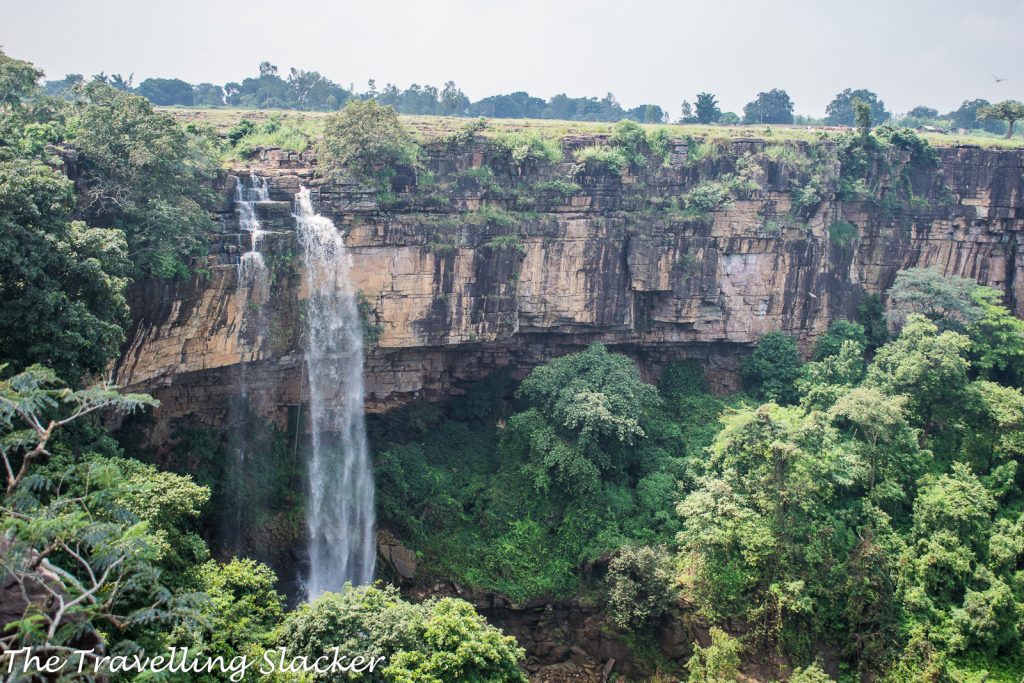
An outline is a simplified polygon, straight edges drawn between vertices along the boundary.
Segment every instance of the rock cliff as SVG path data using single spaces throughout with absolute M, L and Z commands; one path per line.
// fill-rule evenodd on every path
M 835 318 L 853 318 L 864 295 L 884 292 L 900 269 L 927 265 L 1001 289 L 1019 316 L 1024 305 L 1018 245 L 1024 225 L 1024 152 L 959 146 L 939 149 L 938 168 L 918 168 L 897 149 L 886 172 L 865 172 L 864 194 L 850 198 L 820 179 L 838 175 L 831 143 L 788 143 L 788 154 L 769 140 L 735 140 L 707 151 L 708 143 L 676 139 L 666 157 L 619 172 L 598 165 L 573 163 L 573 150 L 604 141 L 593 135 L 563 138 L 563 162 L 511 161 L 482 139 L 430 146 L 418 179 L 410 169 L 396 176 L 392 193 L 321 179 L 312 155 L 272 151 L 221 178 L 222 220 L 198 275 L 187 281 L 138 283 L 131 293 L 134 326 L 115 372 L 117 382 L 160 398 L 159 426 L 193 413 L 215 424 L 237 393 L 240 370 L 260 412 L 283 423 L 287 409 L 306 400 L 300 324 L 306 286 L 289 202 L 302 184 L 313 188 L 317 207 L 345 232 L 355 284 L 365 298 L 367 332 L 376 337 L 366 361 L 367 410 L 380 411 L 420 397 L 436 399 L 509 364 L 521 375 L 539 363 L 597 340 L 631 356 L 652 379 L 667 361 L 685 356 L 701 359 L 712 388 L 722 391 L 737 387 L 737 362 L 764 333 L 779 329 L 797 338 L 805 351 Z M 268 177 L 271 201 L 256 205 L 267 233 L 260 244 L 270 275 L 269 294 L 256 291 L 239 273 L 239 255 L 249 248 L 230 201 L 235 183 L 253 173 Z M 744 179 L 727 202 L 704 212 L 680 209 L 689 191 L 723 177 Z M 795 190 L 817 182 L 819 196 L 794 203 Z

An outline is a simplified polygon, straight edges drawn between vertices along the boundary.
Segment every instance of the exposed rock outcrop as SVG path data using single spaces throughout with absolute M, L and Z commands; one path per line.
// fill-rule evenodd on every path
M 286 409 L 305 401 L 299 321 L 306 291 L 289 203 L 301 184 L 315 188 L 318 208 L 344 231 L 353 261 L 352 280 L 368 301 L 368 326 L 379 334 L 366 362 L 367 410 L 380 411 L 420 397 L 438 398 L 509 364 L 522 375 L 536 364 L 599 340 L 633 357 L 651 379 L 667 361 L 685 356 L 701 359 L 713 389 L 735 389 L 738 360 L 766 331 L 781 330 L 796 337 L 805 351 L 836 317 L 853 318 L 864 294 L 884 292 L 900 269 L 926 265 L 1003 290 L 1018 315 L 1024 305 L 1018 244 L 1024 224 L 1024 152 L 959 146 L 941 149 L 939 169 L 903 168 L 901 178 L 874 178 L 879 188 L 905 181 L 912 194 L 900 204 L 841 200 L 833 193 L 812 206 L 793 208 L 791 190 L 807 180 L 810 170 L 765 157 L 766 141 L 738 140 L 716 158 L 689 161 L 687 143 L 677 140 L 668 162 L 619 174 L 599 168 L 572 168 L 572 149 L 596 142 L 594 136 L 564 139 L 565 162 L 547 166 L 530 162 L 519 168 L 492 156 L 483 142 L 432 149 L 426 161 L 434 188 L 405 174 L 396 179 L 397 200 L 385 208 L 371 188 L 318 179 L 313 156 L 270 151 L 239 175 L 258 173 L 269 176 L 271 200 L 257 206 L 268 232 L 260 246 L 271 272 L 271 295 L 267 303 L 254 302 L 235 265 L 250 242 L 227 211 L 200 276 L 188 281 L 139 283 L 131 293 L 134 323 L 115 377 L 123 384 L 161 398 L 158 426 L 190 413 L 217 424 L 235 393 L 233 369 L 244 362 L 251 394 L 260 394 L 267 414 L 283 423 Z M 664 208 L 698 184 L 735 170 L 736 158 L 760 154 L 756 187 L 703 217 Z M 467 178 L 466 169 L 491 167 L 507 188 L 499 193 Z M 855 233 L 840 239 L 829 230 L 838 220 L 855 226 Z M 580 189 L 551 190 L 553 178 L 575 178 Z M 223 191 L 229 197 L 236 179 L 228 174 Z M 485 203 L 511 211 L 476 211 Z M 253 325 L 257 307 L 264 326 Z

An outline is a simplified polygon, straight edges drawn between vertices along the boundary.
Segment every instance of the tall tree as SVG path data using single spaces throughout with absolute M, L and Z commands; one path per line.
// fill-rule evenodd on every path
M 1003 124 L 998 119 L 979 119 L 978 115 L 981 110 L 992 105 L 989 101 L 984 99 L 964 100 L 959 108 L 949 113 L 948 116 L 951 120 L 954 127 L 968 130 L 978 128 L 994 133 L 999 133 L 1003 131 Z
M 125 233 L 131 258 L 140 273 L 164 277 L 188 273 L 188 257 L 200 252 L 213 221 L 208 209 L 213 200 L 210 182 L 216 171 L 214 152 L 207 139 L 188 131 L 166 115 L 155 112 L 147 99 L 119 91 L 95 80 L 87 85 L 75 107 L 77 124 L 69 142 L 79 153 L 82 189 L 86 198 L 82 213 L 93 223 L 119 228 Z
M 982 121 L 991 120 L 999 120 L 1005 122 L 1007 126 L 1006 138 L 1012 137 L 1014 133 L 1015 123 L 1024 117 L 1024 103 L 1018 101 L 1006 100 L 990 106 L 980 108 L 978 111 L 978 119 Z
M 194 99 L 196 106 L 221 107 L 225 105 L 225 93 L 221 86 L 208 83 L 202 83 L 194 86 Z
M 800 368 L 802 363 L 795 339 L 780 332 L 770 332 L 762 337 L 754 351 L 741 362 L 741 374 L 747 384 L 760 398 L 781 403 L 793 403 L 796 399 L 795 381 L 800 375 Z
M 751 101 L 744 107 L 743 124 L 793 124 L 793 104 L 787 92 L 780 89 L 772 89 L 766 92 L 760 92 L 755 100 Z
M 871 120 L 877 125 L 886 122 L 891 116 L 890 112 L 886 110 L 885 105 L 874 92 L 864 89 L 854 90 L 847 88 L 835 96 L 826 108 L 826 122 L 830 125 L 840 125 L 853 126 L 857 123 L 855 115 L 854 100 L 859 99 L 870 107 Z
M 85 77 L 80 74 L 67 74 L 64 79 L 56 80 L 48 80 L 43 83 L 42 93 L 48 96 L 69 99 L 73 97 L 74 90 L 84 85 L 86 81 Z
M 717 122 L 721 116 L 721 111 L 714 95 L 706 92 L 697 93 L 695 108 L 695 114 L 699 123 L 705 124 Z
M 939 117 L 938 110 L 925 106 L 916 106 L 907 113 L 907 117 L 922 119 L 935 119 Z
M 170 106 L 174 105 L 193 106 L 195 102 L 194 93 L 192 85 L 180 79 L 148 78 L 141 82 L 134 92 L 144 97 L 154 104 L 161 106 Z
M 32 123 L 17 101 L 9 112 L 0 109 L 0 345 L 4 361 L 19 370 L 36 363 L 47 363 L 73 384 L 84 374 L 99 372 L 117 351 L 123 338 L 123 325 L 128 321 L 124 292 L 130 267 L 123 233 L 90 227 L 71 219 L 75 206 L 75 185 L 55 168 L 57 163 L 46 150 L 61 137 L 58 125 Z M 10 64 L 17 61 L 0 54 L 0 70 L 11 93 L 31 93 L 40 74 L 29 63 Z
M 13 108 L 19 104 L 23 98 L 35 93 L 38 87 L 38 82 L 43 76 L 43 72 L 35 68 L 31 63 L 9 57 L 0 50 L 0 110 Z
M 451 116 L 464 114 L 470 103 L 468 97 L 460 90 L 452 80 L 445 83 L 440 95 L 440 103 L 444 114 Z

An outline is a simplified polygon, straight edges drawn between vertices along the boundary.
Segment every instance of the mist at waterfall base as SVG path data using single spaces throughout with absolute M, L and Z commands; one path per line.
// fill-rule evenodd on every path
M 296 197 L 294 215 L 309 285 L 309 295 L 305 314 L 306 336 L 305 352 L 312 446 L 308 469 L 307 528 L 310 569 L 305 584 L 307 599 L 313 599 L 327 591 L 339 591 L 347 581 L 359 586 L 372 581 L 375 559 L 374 524 L 374 485 L 367 443 L 364 414 L 363 358 L 362 328 L 354 291 L 349 278 L 350 258 L 338 229 L 331 220 L 314 212 L 309 190 L 303 187 Z

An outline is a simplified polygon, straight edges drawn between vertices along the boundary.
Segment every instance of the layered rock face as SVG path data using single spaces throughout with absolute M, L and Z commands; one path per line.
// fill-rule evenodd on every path
M 118 383 L 159 397 L 158 426 L 191 413 L 215 424 L 237 394 L 240 368 L 259 412 L 283 423 L 287 410 L 306 401 L 300 332 L 306 285 L 290 207 L 293 195 L 303 184 L 313 189 L 317 207 L 345 233 L 352 259 L 351 277 L 365 299 L 368 330 L 377 337 L 366 363 L 367 410 L 382 411 L 418 398 L 437 399 L 510 364 L 520 376 L 540 363 L 598 340 L 633 357 L 651 380 L 670 359 L 700 358 L 711 386 L 720 392 L 736 388 L 738 361 L 765 332 L 780 330 L 797 338 L 805 352 L 835 318 L 855 318 L 858 302 L 868 293 L 884 293 L 900 269 L 929 266 L 1003 290 L 1018 316 L 1024 311 L 1024 281 L 1017 276 L 1019 239 L 1024 226 L 1024 152 L 970 147 L 942 148 L 939 168 L 917 168 L 892 151 L 890 171 L 865 175 L 871 199 L 840 200 L 834 190 L 794 207 L 792 191 L 838 169 L 826 143 L 796 146 L 811 161 L 783 160 L 766 140 L 736 140 L 696 160 L 692 141 L 674 141 L 670 156 L 619 172 L 572 162 L 574 149 L 603 142 L 597 136 L 565 138 L 563 163 L 511 162 L 483 140 L 432 146 L 424 162 L 430 173 L 399 173 L 393 194 L 318 178 L 313 156 L 269 151 L 251 165 L 223 177 L 222 221 L 200 275 L 189 281 L 137 284 L 132 293 L 134 324 L 115 375 Z M 262 301 L 239 273 L 238 259 L 251 243 L 240 231 L 230 200 L 235 182 L 253 172 L 268 177 L 271 201 L 256 205 L 267 232 L 259 246 L 270 271 L 270 298 Z M 671 208 L 701 183 L 742 175 L 747 180 L 728 203 L 702 215 Z

